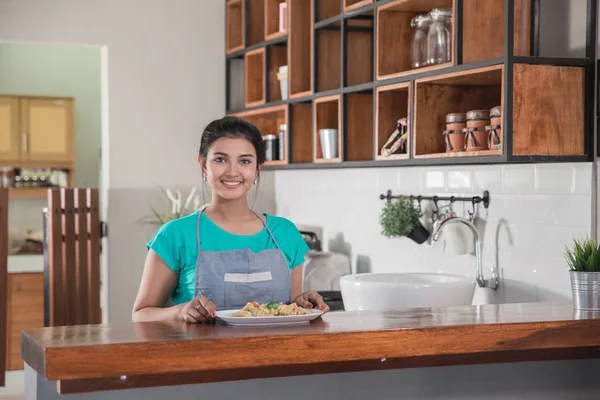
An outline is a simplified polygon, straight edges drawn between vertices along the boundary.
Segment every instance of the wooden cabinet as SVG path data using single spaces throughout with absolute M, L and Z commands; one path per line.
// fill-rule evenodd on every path
M 43 273 L 16 273 L 8 275 L 8 302 L 7 325 L 7 370 L 19 370 L 24 368 L 24 364 L 20 353 L 20 332 L 25 329 L 44 327 L 44 282 Z
M 0 97 L 0 160 L 13 161 L 18 161 L 20 158 L 20 145 L 19 122 L 19 102 L 17 98 Z
M 5 96 L 0 98 L 0 163 L 16 166 L 45 165 L 51 166 L 56 165 L 71 167 L 74 161 L 74 103 L 72 98 L 52 98 Z

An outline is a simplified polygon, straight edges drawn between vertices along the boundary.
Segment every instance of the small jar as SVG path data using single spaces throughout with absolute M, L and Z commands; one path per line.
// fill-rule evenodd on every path
M 445 126 L 446 128 L 443 133 L 445 137 L 446 148 L 446 152 L 457 152 L 464 151 L 465 147 L 465 134 L 464 130 L 466 127 L 466 115 L 463 113 L 451 113 L 446 115 L 446 121 Z
M 412 68 L 421 68 L 428 65 L 427 50 L 428 52 L 428 42 L 427 37 L 429 28 L 431 24 L 431 17 L 426 14 L 419 14 L 411 20 L 411 25 L 414 29 L 413 34 L 411 52 L 411 64 Z
M 278 140 L 276 135 L 272 134 L 269 134 L 265 136 L 264 135 L 263 139 L 265 143 L 266 158 L 264 159 L 267 161 L 272 161 L 277 160 L 279 154 L 278 147 Z
M 470 110 L 466 116 L 466 127 L 464 130 L 465 134 L 466 146 L 466 151 L 476 151 L 489 149 L 488 140 L 488 134 L 485 128 L 490 125 L 490 110 Z
M 502 115 L 501 106 L 496 106 L 490 110 L 490 124 L 486 128 L 488 139 L 488 148 L 491 150 L 497 150 L 501 149 L 502 137 L 502 126 L 501 128 Z

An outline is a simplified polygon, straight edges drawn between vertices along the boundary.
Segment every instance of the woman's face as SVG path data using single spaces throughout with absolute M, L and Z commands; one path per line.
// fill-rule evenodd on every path
M 252 187 L 258 172 L 257 167 L 257 157 L 255 149 L 251 142 L 243 138 L 222 138 L 215 141 L 210 148 L 203 166 L 203 171 L 214 193 L 227 200 L 233 200 L 244 196 Z

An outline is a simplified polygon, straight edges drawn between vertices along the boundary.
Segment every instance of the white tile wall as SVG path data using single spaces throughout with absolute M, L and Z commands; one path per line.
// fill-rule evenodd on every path
M 317 173 L 309 170 L 275 171 L 275 184 L 277 211 L 279 215 L 289 218 L 297 224 L 315 226 L 322 228 L 324 250 L 342 249 L 351 256 L 354 272 L 359 259 L 360 271 L 380 272 L 437 270 L 475 274 L 475 255 L 454 256 L 444 253 L 444 242 L 426 243 L 420 246 L 406 238 L 388 239 L 382 236 L 378 220 L 383 204 L 378 196 L 390 189 L 397 194 L 481 195 L 484 190 L 490 190 L 491 202 L 489 209 L 478 207 L 477 225 L 482 230 L 484 270 L 487 277 L 492 267 L 497 265 L 502 279 L 502 288 L 493 294 L 478 289 L 475 302 L 504 302 L 570 300 L 569 277 L 563 254 L 565 246 L 574 238 L 592 233 L 592 163 L 575 164 L 514 165 L 500 166 L 468 166 L 440 168 L 420 167 L 324 170 Z M 454 210 L 466 216 L 471 204 L 456 204 Z M 426 226 L 431 227 L 431 221 L 423 221 Z

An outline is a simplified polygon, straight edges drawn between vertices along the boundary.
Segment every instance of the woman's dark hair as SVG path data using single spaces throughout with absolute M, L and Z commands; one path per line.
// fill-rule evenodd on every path
M 245 120 L 235 117 L 226 116 L 220 119 L 215 120 L 208 124 L 204 130 L 201 139 L 199 152 L 200 156 L 206 158 L 210 148 L 215 141 L 221 138 L 243 138 L 249 141 L 255 149 L 257 157 L 257 167 L 262 165 L 265 161 L 266 156 L 265 151 L 265 146 L 262 135 L 256 126 Z

